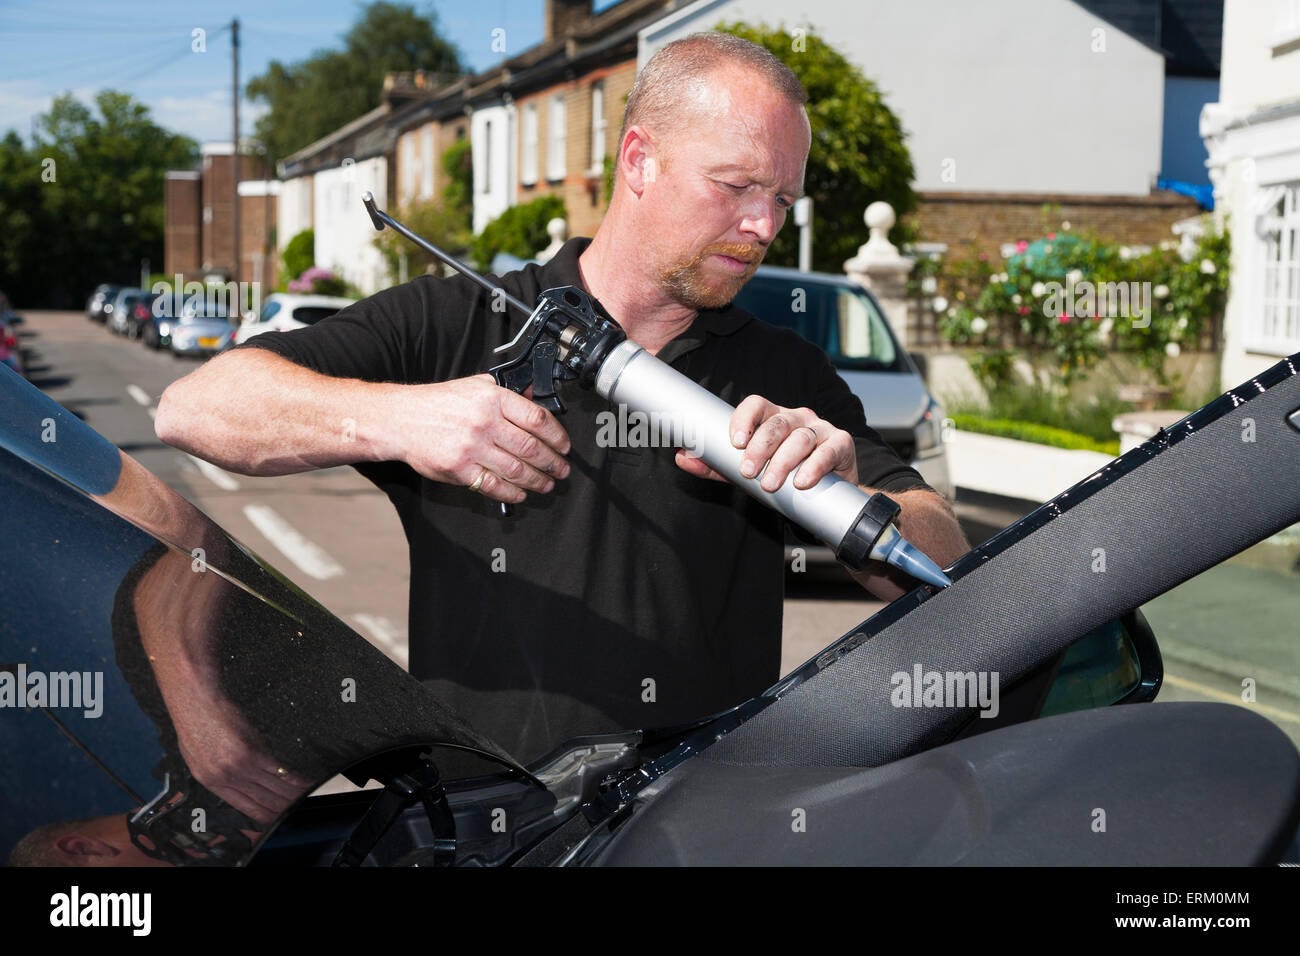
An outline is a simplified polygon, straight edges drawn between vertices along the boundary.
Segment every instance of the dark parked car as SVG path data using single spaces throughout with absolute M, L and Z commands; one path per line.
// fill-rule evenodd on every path
M 1162 660 L 1140 606 L 1300 521 L 1300 355 L 1292 356 L 1171 426 L 957 560 L 943 591 L 924 584 L 890 604 L 758 696 L 687 726 L 638 729 L 572 740 L 526 767 L 457 717 L 429 688 L 399 668 L 131 458 L 29 384 L 0 368 L 0 481 L 6 489 L 7 532 L 0 540 L 0 696 L 12 709 L 0 715 L 0 851 L 16 864 L 78 864 L 81 846 L 109 844 L 122 863 L 342 865 L 948 864 L 1237 865 L 1295 861 L 1300 807 L 1300 754 L 1280 728 L 1251 708 L 1217 703 L 1150 703 L 1162 684 Z M 1293 568 L 1276 617 L 1292 642 L 1299 613 Z M 1112 830 L 1099 839 L 1095 808 L 1105 808 Z M 1242 441 L 1242 418 L 1251 419 L 1253 442 Z M 1249 628 L 1246 606 L 1233 623 Z
M 100 284 L 92 293 L 87 302 L 86 313 L 88 319 L 103 323 L 107 320 L 106 306 L 110 305 L 122 287 L 111 284 Z

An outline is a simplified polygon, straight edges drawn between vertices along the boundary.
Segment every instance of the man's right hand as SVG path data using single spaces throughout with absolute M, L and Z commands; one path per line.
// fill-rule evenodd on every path
M 527 491 L 549 493 L 557 480 L 567 477 L 571 469 L 564 457 L 570 452 L 570 438 L 554 416 L 528 398 L 497 385 L 490 374 L 485 374 L 428 385 L 393 386 L 385 426 L 387 459 L 404 461 L 422 475 L 436 481 L 472 487 L 481 476 L 478 492 L 501 502 L 523 503 Z

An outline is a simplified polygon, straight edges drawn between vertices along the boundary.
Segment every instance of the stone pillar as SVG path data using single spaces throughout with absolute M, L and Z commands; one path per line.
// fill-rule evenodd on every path
M 551 240 L 549 244 L 545 249 L 538 252 L 535 256 L 536 261 L 540 263 L 547 263 L 560 249 L 564 243 L 567 232 L 567 223 L 565 219 L 557 217 L 549 221 L 546 228 Z
M 857 255 L 844 263 L 844 269 L 849 278 L 870 290 L 879 302 L 887 320 L 904 348 L 908 348 L 909 322 L 909 306 L 907 292 L 907 279 L 916 261 L 900 254 L 898 250 L 887 238 L 888 232 L 896 222 L 895 212 L 887 202 L 878 201 L 868 205 L 863 218 L 870 231 L 868 241 L 860 247 Z

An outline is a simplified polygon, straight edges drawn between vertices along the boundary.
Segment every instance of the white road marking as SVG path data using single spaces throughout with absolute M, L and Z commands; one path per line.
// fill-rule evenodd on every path
M 404 668 L 408 666 L 409 654 L 400 637 L 400 633 L 390 620 L 385 617 L 363 613 L 353 614 L 353 620 L 368 633 L 376 645 Z
M 234 491 L 239 489 L 239 484 L 231 475 L 213 464 L 190 454 L 186 453 L 187 457 L 197 466 L 200 472 L 218 487 L 226 491 Z
M 135 384 L 127 384 L 126 389 L 127 393 L 139 404 L 143 406 L 149 406 L 152 400 L 149 394 Z
M 346 571 L 325 550 L 306 538 L 270 507 L 263 505 L 246 505 L 243 510 L 245 515 L 256 528 L 291 561 L 305 573 L 319 580 L 324 580 L 343 575 Z

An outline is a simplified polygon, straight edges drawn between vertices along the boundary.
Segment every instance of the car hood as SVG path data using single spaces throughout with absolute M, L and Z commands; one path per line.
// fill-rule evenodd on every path
M 914 428 L 918 424 L 930 403 L 930 396 L 922 379 L 912 372 L 860 371 L 839 369 L 839 375 L 862 402 L 868 425 L 874 429 L 894 431 Z
M 0 585 L 5 601 L 0 641 L 0 861 L 19 844 L 25 860 L 50 862 L 48 847 L 75 820 L 141 863 L 168 849 L 173 862 L 240 864 L 247 860 L 292 805 L 322 782 L 374 755 L 402 748 L 445 747 L 451 764 L 527 775 L 510 756 L 443 706 L 426 688 L 232 538 L 142 466 L 8 369 L 0 368 L 0 403 L 7 411 L 0 433 L 0 482 L 7 491 Z M 138 832 L 150 820 L 154 841 L 176 839 L 160 850 Z

